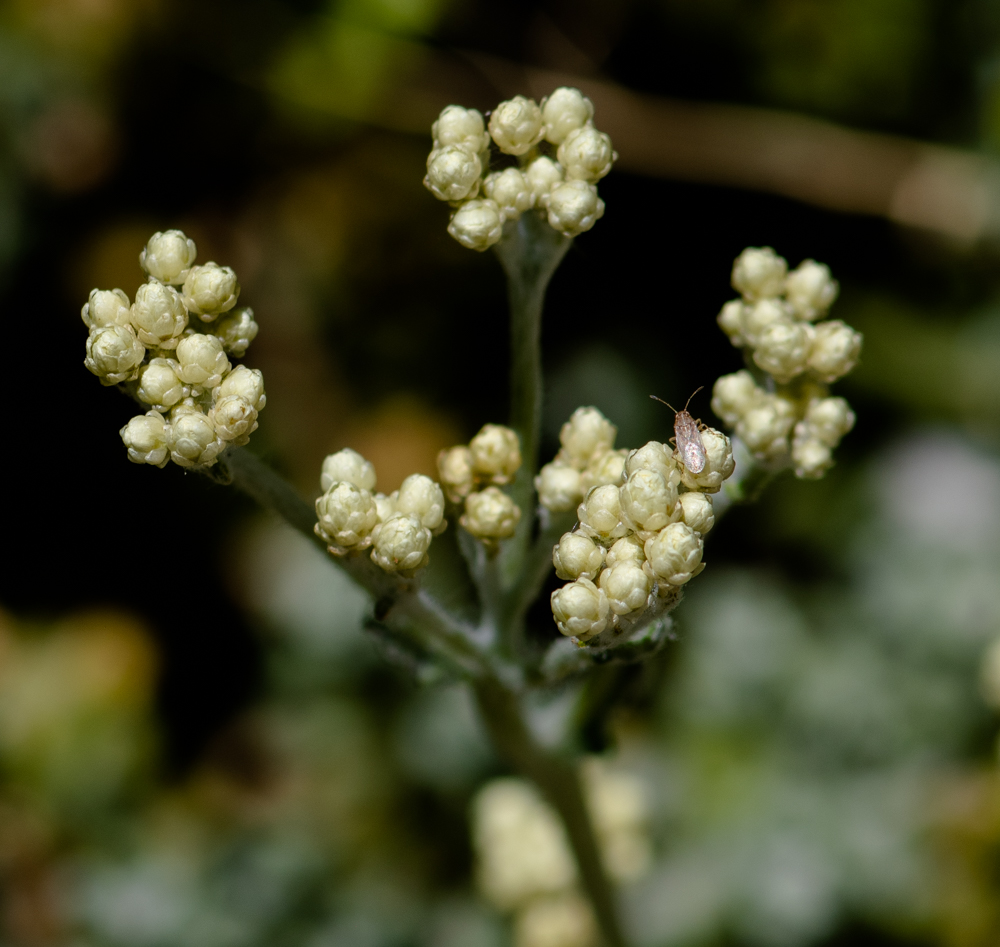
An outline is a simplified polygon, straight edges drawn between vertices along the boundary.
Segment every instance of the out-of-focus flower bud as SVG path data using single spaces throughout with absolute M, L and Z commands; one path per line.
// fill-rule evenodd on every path
M 617 157 L 612 147 L 610 136 L 588 125 L 569 133 L 558 149 L 557 158 L 565 169 L 567 179 L 595 183 L 608 173 Z
M 449 105 L 443 109 L 432 127 L 432 134 L 436 148 L 452 145 L 460 147 L 473 154 L 478 154 L 489 148 L 490 138 L 486 130 L 482 114 L 477 109 L 469 109 L 456 105 Z
M 212 334 L 220 339 L 226 352 L 238 358 L 243 356 L 258 333 L 259 327 L 254 318 L 253 310 L 249 307 L 238 307 L 225 316 L 219 319 L 211 329 Z
M 837 297 L 839 290 L 839 284 L 831 275 L 829 267 L 808 258 L 787 275 L 785 282 L 785 296 L 796 318 L 813 321 L 823 316 Z
M 520 169 L 511 167 L 498 172 L 490 173 L 483 182 L 484 195 L 497 204 L 505 219 L 514 220 L 534 205 L 535 196 L 527 179 Z
M 461 526 L 477 539 L 490 543 L 513 536 L 521 516 L 521 511 L 511 498 L 493 485 L 482 491 L 469 494 L 465 502 L 465 511 L 459 521 Z
M 467 248 L 483 252 L 501 239 L 503 226 L 503 216 L 497 204 L 490 200 L 475 199 L 464 202 L 455 212 L 447 228 L 449 233 L 460 243 Z
M 854 368 L 860 355 L 862 344 L 862 335 L 838 319 L 817 324 L 811 350 L 808 355 L 808 366 L 823 381 L 827 383 L 834 382 L 848 373 Z
M 776 297 L 783 293 L 787 267 L 786 261 L 775 253 L 771 247 L 757 248 L 750 247 L 744 250 L 736 260 L 732 272 L 732 286 L 748 300 L 755 300 Z
M 584 494 L 593 487 L 608 484 L 621 485 L 623 478 L 625 461 L 629 453 L 627 449 L 601 451 L 593 455 L 584 472 L 581 479 Z
M 469 447 L 474 475 L 500 485 L 512 482 L 522 462 L 518 434 L 509 427 L 493 424 L 485 424 L 469 443 Z
M 553 189 L 564 181 L 564 169 L 556 162 L 546 156 L 540 156 L 529 163 L 524 170 L 525 177 L 533 193 L 535 206 L 542 208 L 547 208 L 550 194 Z
M 460 503 L 472 492 L 474 481 L 471 450 L 463 444 L 440 451 L 437 461 L 439 478 L 448 500 L 453 503 Z
M 587 125 L 593 119 L 594 109 L 592 102 L 577 89 L 570 87 L 560 87 L 541 101 L 542 116 L 545 123 L 545 139 L 555 145 L 561 145 L 570 133 Z
M 769 373 L 780 383 L 786 383 L 805 369 L 807 360 L 813 347 L 813 338 L 816 331 L 806 322 L 774 322 L 759 335 L 753 355 L 754 362 L 761 368 Z
M 567 512 L 576 508 L 584 496 L 581 473 L 576 468 L 558 461 L 554 461 L 543 466 L 535 479 L 535 487 L 541 505 L 552 512 Z
M 394 505 L 396 512 L 415 516 L 422 525 L 435 533 L 443 531 L 447 524 L 444 518 L 444 495 L 441 487 L 429 477 L 421 474 L 412 474 L 405 479 L 396 494 Z
M 568 421 L 561 426 L 560 439 L 562 447 L 560 454 L 563 460 L 584 471 L 594 456 L 612 450 L 618 429 L 595 407 L 580 407 L 575 410 Z
M 714 384 L 711 405 L 713 412 L 728 425 L 733 426 L 753 407 L 758 403 L 763 392 L 757 385 L 751 373 L 745 369 L 737 372 L 719 377 Z

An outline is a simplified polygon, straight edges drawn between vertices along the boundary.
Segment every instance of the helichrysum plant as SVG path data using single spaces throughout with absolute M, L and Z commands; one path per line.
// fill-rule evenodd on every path
M 604 828 L 594 786 L 625 786 L 621 781 L 580 783 L 578 715 L 565 712 L 562 736 L 539 739 L 533 710 L 556 692 L 584 702 L 588 673 L 598 664 L 642 660 L 669 640 L 671 617 L 685 586 L 704 570 L 704 540 L 728 502 L 748 497 L 750 486 L 790 467 L 800 477 L 822 477 L 855 415 L 828 387 L 854 367 L 862 344 L 858 332 L 826 316 L 839 288 L 824 265 L 808 260 L 793 270 L 769 248 L 745 250 L 734 264 L 733 284 L 742 297 L 724 305 L 718 323 L 746 358 L 747 368 L 716 380 L 711 405 L 735 438 L 682 414 L 677 448 L 668 438 L 631 449 L 616 446 L 616 427 L 594 407 L 582 406 L 564 423 L 557 456 L 540 466 L 538 448 L 542 398 L 540 330 L 547 284 L 575 237 L 593 227 L 605 209 L 596 187 L 617 159 L 609 137 L 595 128 L 593 104 L 576 89 L 559 88 L 539 104 L 521 95 L 498 105 L 487 121 L 474 109 L 448 105 L 435 123 L 424 185 L 452 208 L 447 232 L 470 250 L 494 248 L 507 274 L 511 318 L 511 410 L 507 425 L 487 423 L 468 443 L 447 448 L 438 457 L 438 480 L 414 472 L 390 495 L 377 491 L 377 472 L 369 461 L 348 447 L 326 457 L 319 473 L 320 496 L 312 507 L 244 447 L 265 401 L 261 372 L 231 362 L 242 356 L 258 331 L 251 310 L 237 307 L 239 288 L 234 271 L 211 262 L 196 266 L 194 243 L 178 230 L 154 234 L 139 257 L 148 277 L 131 302 L 122 290 L 94 290 L 82 313 L 89 330 L 86 365 L 106 385 L 119 385 L 145 409 L 121 430 L 130 461 L 163 467 L 169 460 L 236 484 L 318 543 L 374 600 L 370 631 L 421 667 L 433 666 L 468 682 L 498 750 L 527 783 L 506 782 L 486 791 L 477 807 L 476 834 L 484 891 L 499 906 L 518 911 L 517 930 L 576 929 L 573 942 L 587 943 L 595 930 L 612 947 L 625 944 L 609 876 L 625 877 L 615 861 L 615 834 Z M 562 874 L 540 885 L 556 899 L 543 904 L 504 894 L 498 871 L 515 886 L 524 882 L 518 859 L 531 859 L 532 831 L 511 834 L 494 826 L 511 814 L 551 837 L 553 810 L 563 822 L 549 855 Z M 553 569 L 563 583 L 550 596 L 552 626 L 528 635 L 528 614 Z M 451 528 L 462 556 L 435 556 L 434 540 Z M 471 584 L 475 602 L 462 598 Z

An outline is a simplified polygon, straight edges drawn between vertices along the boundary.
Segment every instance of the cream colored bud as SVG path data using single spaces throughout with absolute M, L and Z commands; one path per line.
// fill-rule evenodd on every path
M 554 591 L 550 598 L 552 612 L 560 633 L 586 641 L 604 631 L 610 623 L 610 607 L 606 594 L 588 579 L 580 578 Z
M 178 365 L 174 361 L 162 358 L 154 358 L 139 370 L 139 385 L 136 393 L 139 399 L 159 410 L 168 410 L 190 394 L 177 374 Z
M 577 532 L 567 532 L 562 535 L 558 544 L 553 547 L 553 564 L 558 577 L 565 580 L 573 580 L 581 577 L 593 580 L 597 577 L 604 563 L 604 549 L 583 533 Z
M 807 407 L 803 423 L 808 426 L 811 435 L 832 448 L 837 446 L 843 436 L 853 428 L 856 418 L 847 401 L 839 397 L 815 398 Z
M 588 902 L 576 892 L 568 891 L 554 896 L 536 897 L 515 914 L 513 943 L 518 947 L 597 947 L 601 942 L 593 912 Z
M 741 347 L 748 343 L 743 336 L 744 304 L 741 299 L 728 301 L 722 308 L 717 318 L 717 323 L 726 334 L 734 346 Z
M 473 472 L 476 477 L 487 479 L 496 484 L 506 484 L 513 480 L 522 463 L 519 438 L 516 432 L 510 428 L 502 425 L 485 424 L 469 443 Z
M 759 388 L 750 372 L 744 369 L 737 372 L 719 377 L 714 384 L 711 405 L 713 412 L 729 426 L 735 426 L 741 417 L 758 404 L 764 392 Z
M 374 465 L 357 452 L 349 448 L 345 448 L 337 452 L 327 456 L 322 463 L 321 480 L 321 488 L 325 491 L 337 482 L 346 482 L 370 492 L 375 488 L 377 480 Z
M 564 181 L 564 169 L 556 162 L 546 156 L 540 156 L 529 163 L 524 170 L 525 177 L 533 193 L 535 206 L 542 208 L 547 208 L 551 191 Z
M 545 129 L 540 108 L 533 100 L 519 95 L 510 100 L 502 102 L 492 112 L 489 122 L 489 134 L 503 153 L 514 155 L 523 155 L 542 139 Z
M 238 307 L 216 322 L 211 329 L 212 334 L 220 339 L 226 352 L 238 358 L 243 356 L 258 333 L 259 327 L 254 318 L 253 310 L 249 307 Z
M 429 560 L 427 552 L 432 540 L 432 535 L 429 529 L 421 525 L 417 518 L 406 514 L 396 513 L 383 522 L 379 523 L 374 532 L 374 543 L 371 554 L 372 560 L 385 571 L 410 573 L 426 565 Z
M 164 283 L 171 284 L 183 283 L 196 257 L 196 246 L 194 241 L 189 238 L 180 230 L 170 230 L 163 232 L 157 232 L 150 237 L 145 248 L 140 252 L 139 261 L 143 269 L 151 276 Z
M 453 503 L 460 503 L 467 497 L 474 487 L 474 480 L 471 451 L 464 444 L 440 451 L 437 461 L 439 478 L 448 500 Z
M 725 434 L 713 428 L 705 427 L 700 433 L 706 459 L 705 468 L 698 474 L 692 474 L 685 466 L 682 470 L 682 481 L 689 489 L 712 493 L 719 492 L 724 481 L 731 476 L 735 468 L 731 442 Z
M 594 107 L 590 99 L 584 96 L 578 89 L 570 87 L 560 87 L 541 101 L 542 116 L 545 123 L 545 139 L 554 145 L 561 145 L 570 133 L 585 126 L 593 119 Z
M 708 494 L 696 491 L 681 493 L 678 499 L 681 516 L 680 520 L 696 532 L 703 536 L 709 532 L 714 525 L 715 521 L 713 505 L 711 498 Z
M 808 258 L 787 275 L 785 282 L 785 296 L 796 317 L 809 321 L 813 321 L 825 314 L 838 295 L 839 283 L 832 278 L 829 267 Z
M 787 268 L 787 262 L 775 253 L 771 247 L 757 248 L 750 247 L 743 251 L 735 261 L 732 273 L 732 286 L 747 299 L 751 301 L 779 296 L 783 292 Z
M 140 342 L 147 346 L 169 350 L 175 348 L 188 323 L 188 314 L 180 294 L 170 286 L 151 280 L 138 288 L 131 310 L 130 319 Z
M 625 535 L 629 530 L 628 525 L 622 521 L 619 489 L 616 485 L 604 485 L 592 489 L 578 508 L 577 513 L 581 531 L 600 542 L 607 544 Z
M 817 324 L 811 350 L 808 356 L 808 366 L 823 381 L 827 383 L 834 382 L 848 373 L 854 368 L 860 355 L 862 344 L 862 335 L 840 320 L 832 320 Z
M 654 537 L 646 541 L 645 546 L 646 561 L 643 567 L 649 576 L 655 580 L 677 586 L 684 584 L 703 570 L 704 564 L 701 560 L 703 552 L 703 542 L 701 536 L 684 523 L 677 522 L 668 525 Z
M 795 325 L 794 321 L 787 307 L 780 299 L 764 299 L 755 303 L 743 306 L 741 327 L 744 344 L 757 345 L 762 335 L 774 325 Z
M 396 493 L 394 503 L 395 510 L 400 513 L 411 515 L 418 519 L 422 525 L 435 533 L 441 532 L 447 524 L 444 518 L 445 499 L 442 488 L 429 477 L 421 474 L 412 474 L 405 479 Z
M 666 483 L 671 484 L 675 487 L 680 484 L 680 470 L 672 449 L 660 442 L 650 441 L 641 447 L 629 453 L 625 465 L 625 473 L 628 478 L 638 471 L 646 469 L 655 471 L 661 475 Z
M 126 326 L 130 324 L 130 305 L 128 297 L 121 289 L 101 290 L 95 288 L 91 292 L 87 303 L 82 307 L 81 317 L 88 329 L 99 328 L 112 325 Z
M 258 413 L 247 400 L 235 395 L 218 398 L 208 414 L 214 425 L 218 437 L 232 446 L 242 446 L 248 442 L 250 434 L 258 428 Z
M 503 216 L 497 204 L 490 200 L 475 199 L 464 202 L 454 213 L 447 228 L 449 233 L 460 243 L 467 248 L 482 252 L 497 242 L 502 236 Z
M 552 512 L 567 512 L 575 509 L 583 498 L 582 475 L 576 468 L 558 461 L 554 461 L 543 466 L 533 482 L 541 505 Z
M 478 154 L 489 148 L 490 138 L 485 129 L 484 118 L 478 110 L 465 108 L 457 105 L 449 105 L 443 109 L 432 127 L 432 134 L 436 148 L 447 146 L 458 146 L 473 154 Z
M 644 544 L 639 538 L 633 535 L 627 535 L 616 541 L 606 553 L 606 563 L 608 568 L 613 568 L 620 563 L 627 562 L 634 562 L 640 564 L 645 561 Z
M 213 423 L 200 409 L 181 404 L 171 412 L 171 422 L 168 428 L 168 441 L 172 460 L 180 466 L 212 466 L 225 445 L 216 435 Z
M 130 326 L 109 325 L 92 330 L 86 343 L 85 367 L 99 378 L 103 385 L 111 385 L 134 379 L 146 353 L 145 349 Z
M 628 477 L 626 482 L 620 489 L 622 518 L 629 526 L 638 532 L 657 532 L 672 520 L 678 496 L 676 486 L 672 481 L 668 484 L 656 470 L 640 469 Z
M 191 312 L 197 314 L 205 322 L 211 321 L 224 312 L 231 310 L 236 304 L 240 291 L 240 287 L 234 272 L 230 267 L 219 265 L 213 262 L 209 262 L 204 265 L 192 267 L 183 285 L 184 303 Z
M 617 615 L 623 615 L 646 607 L 648 599 L 651 582 L 640 563 L 626 560 L 604 570 L 600 575 L 598 586 L 606 593 L 611 610 Z
M 608 174 L 617 156 L 612 147 L 610 136 L 588 125 L 571 132 L 559 147 L 557 154 L 558 161 L 564 167 L 567 180 L 580 180 L 595 183 Z
M 397 512 L 395 506 L 397 493 L 387 495 L 380 493 L 373 494 L 377 509 L 379 521 L 384 522 Z
M 444 201 L 458 201 L 478 195 L 482 166 L 478 155 L 456 145 L 449 145 L 432 151 L 427 160 L 427 173 L 423 181 L 424 185 L 438 199 Z
M 791 454 L 796 476 L 801 479 L 815 479 L 821 477 L 833 465 L 832 448 L 818 439 L 808 436 L 803 438 L 795 437 L 792 443 Z
M 788 437 L 794 423 L 796 413 L 794 405 L 788 400 L 762 391 L 758 399 L 758 403 L 744 414 L 736 424 L 736 433 L 744 442 L 752 453 L 761 459 L 774 459 L 788 452 Z
M 786 383 L 805 370 L 807 361 L 813 348 L 813 339 L 816 330 L 809 324 L 800 322 L 776 322 L 769 326 L 758 338 L 753 354 L 753 360 L 761 368 L 769 373 L 780 383 Z
M 222 342 L 213 335 L 194 333 L 181 338 L 176 347 L 176 357 L 179 365 L 177 372 L 180 379 L 186 383 L 204 388 L 213 388 L 219 385 L 231 367 L 223 349 Z
M 223 379 L 216 392 L 216 397 L 235 395 L 241 397 L 257 410 L 262 410 L 266 404 L 266 395 L 264 389 L 262 372 L 258 369 L 250 369 L 243 365 L 239 365 L 235 368 Z
M 518 168 L 509 167 L 502 171 L 490 173 L 483 182 L 484 195 L 497 204 L 505 219 L 514 220 L 534 205 L 535 197 L 524 173 Z
M 139 464 L 148 464 L 163 468 L 169 459 L 169 450 L 166 424 L 161 414 L 155 411 L 151 411 L 144 415 L 133 417 L 119 432 L 128 452 L 128 457 L 131 462 Z
M 349 550 L 366 548 L 372 544 L 372 533 L 378 522 L 378 513 L 374 499 L 369 491 L 345 480 L 332 484 L 315 502 L 317 521 L 314 527 L 316 534 L 329 544 L 335 554 L 341 554 Z
M 593 455 L 584 472 L 581 479 L 583 495 L 593 487 L 608 484 L 620 485 L 624 478 L 624 464 L 629 453 L 627 449 L 601 451 Z
M 480 492 L 473 492 L 466 499 L 464 513 L 458 522 L 465 530 L 478 539 L 489 542 L 507 538 L 513 535 L 521 516 L 521 511 L 511 498 L 493 485 Z
M 595 407 L 581 407 L 576 409 L 567 422 L 563 424 L 560 433 L 560 440 L 565 461 L 584 471 L 594 456 L 612 450 L 618 429 Z
M 556 186 L 550 192 L 547 205 L 548 213 L 548 221 L 551 227 L 569 237 L 574 237 L 592 228 L 598 219 L 603 216 L 605 208 L 604 202 L 599 198 L 596 187 L 588 182 L 580 180 L 570 180 Z

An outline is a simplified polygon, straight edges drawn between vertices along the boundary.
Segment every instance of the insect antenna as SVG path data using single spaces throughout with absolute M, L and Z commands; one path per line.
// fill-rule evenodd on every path
M 685 405 L 685 411 L 687 411 L 689 405 L 694 396 L 704 389 L 704 386 L 699 386 L 692 394 L 688 399 Z
M 670 403 L 659 397 L 655 395 L 650 395 L 650 398 L 659 402 L 665 405 L 671 409 L 675 414 L 679 413 L 673 407 Z

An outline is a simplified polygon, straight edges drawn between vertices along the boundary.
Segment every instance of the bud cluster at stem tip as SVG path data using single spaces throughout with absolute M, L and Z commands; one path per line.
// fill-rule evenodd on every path
M 571 238 L 590 229 L 605 210 L 595 184 L 608 173 L 617 157 L 608 135 L 593 127 L 594 105 L 578 89 L 561 87 L 538 103 L 521 95 L 500 103 L 490 114 L 488 127 L 479 111 L 452 104 L 446 107 L 432 127 L 433 143 L 423 184 L 440 200 L 449 202 L 454 209 L 447 231 L 464 246 L 481 251 L 499 241 L 505 224 L 532 210 L 545 215 L 553 228 Z
M 196 244 L 178 229 L 154 233 L 138 258 L 149 279 L 137 289 L 133 303 L 121 289 L 92 291 L 80 314 L 89 331 L 84 365 L 106 385 L 121 385 L 150 411 L 132 418 L 120 432 L 131 462 L 163 466 L 170 460 L 183 467 L 211 467 L 227 447 L 244 445 L 257 427 L 258 414 L 266 402 L 261 371 L 231 364 L 230 357 L 242 357 L 259 330 L 251 309 L 236 306 L 240 289 L 234 270 L 211 262 L 195 266 Z

